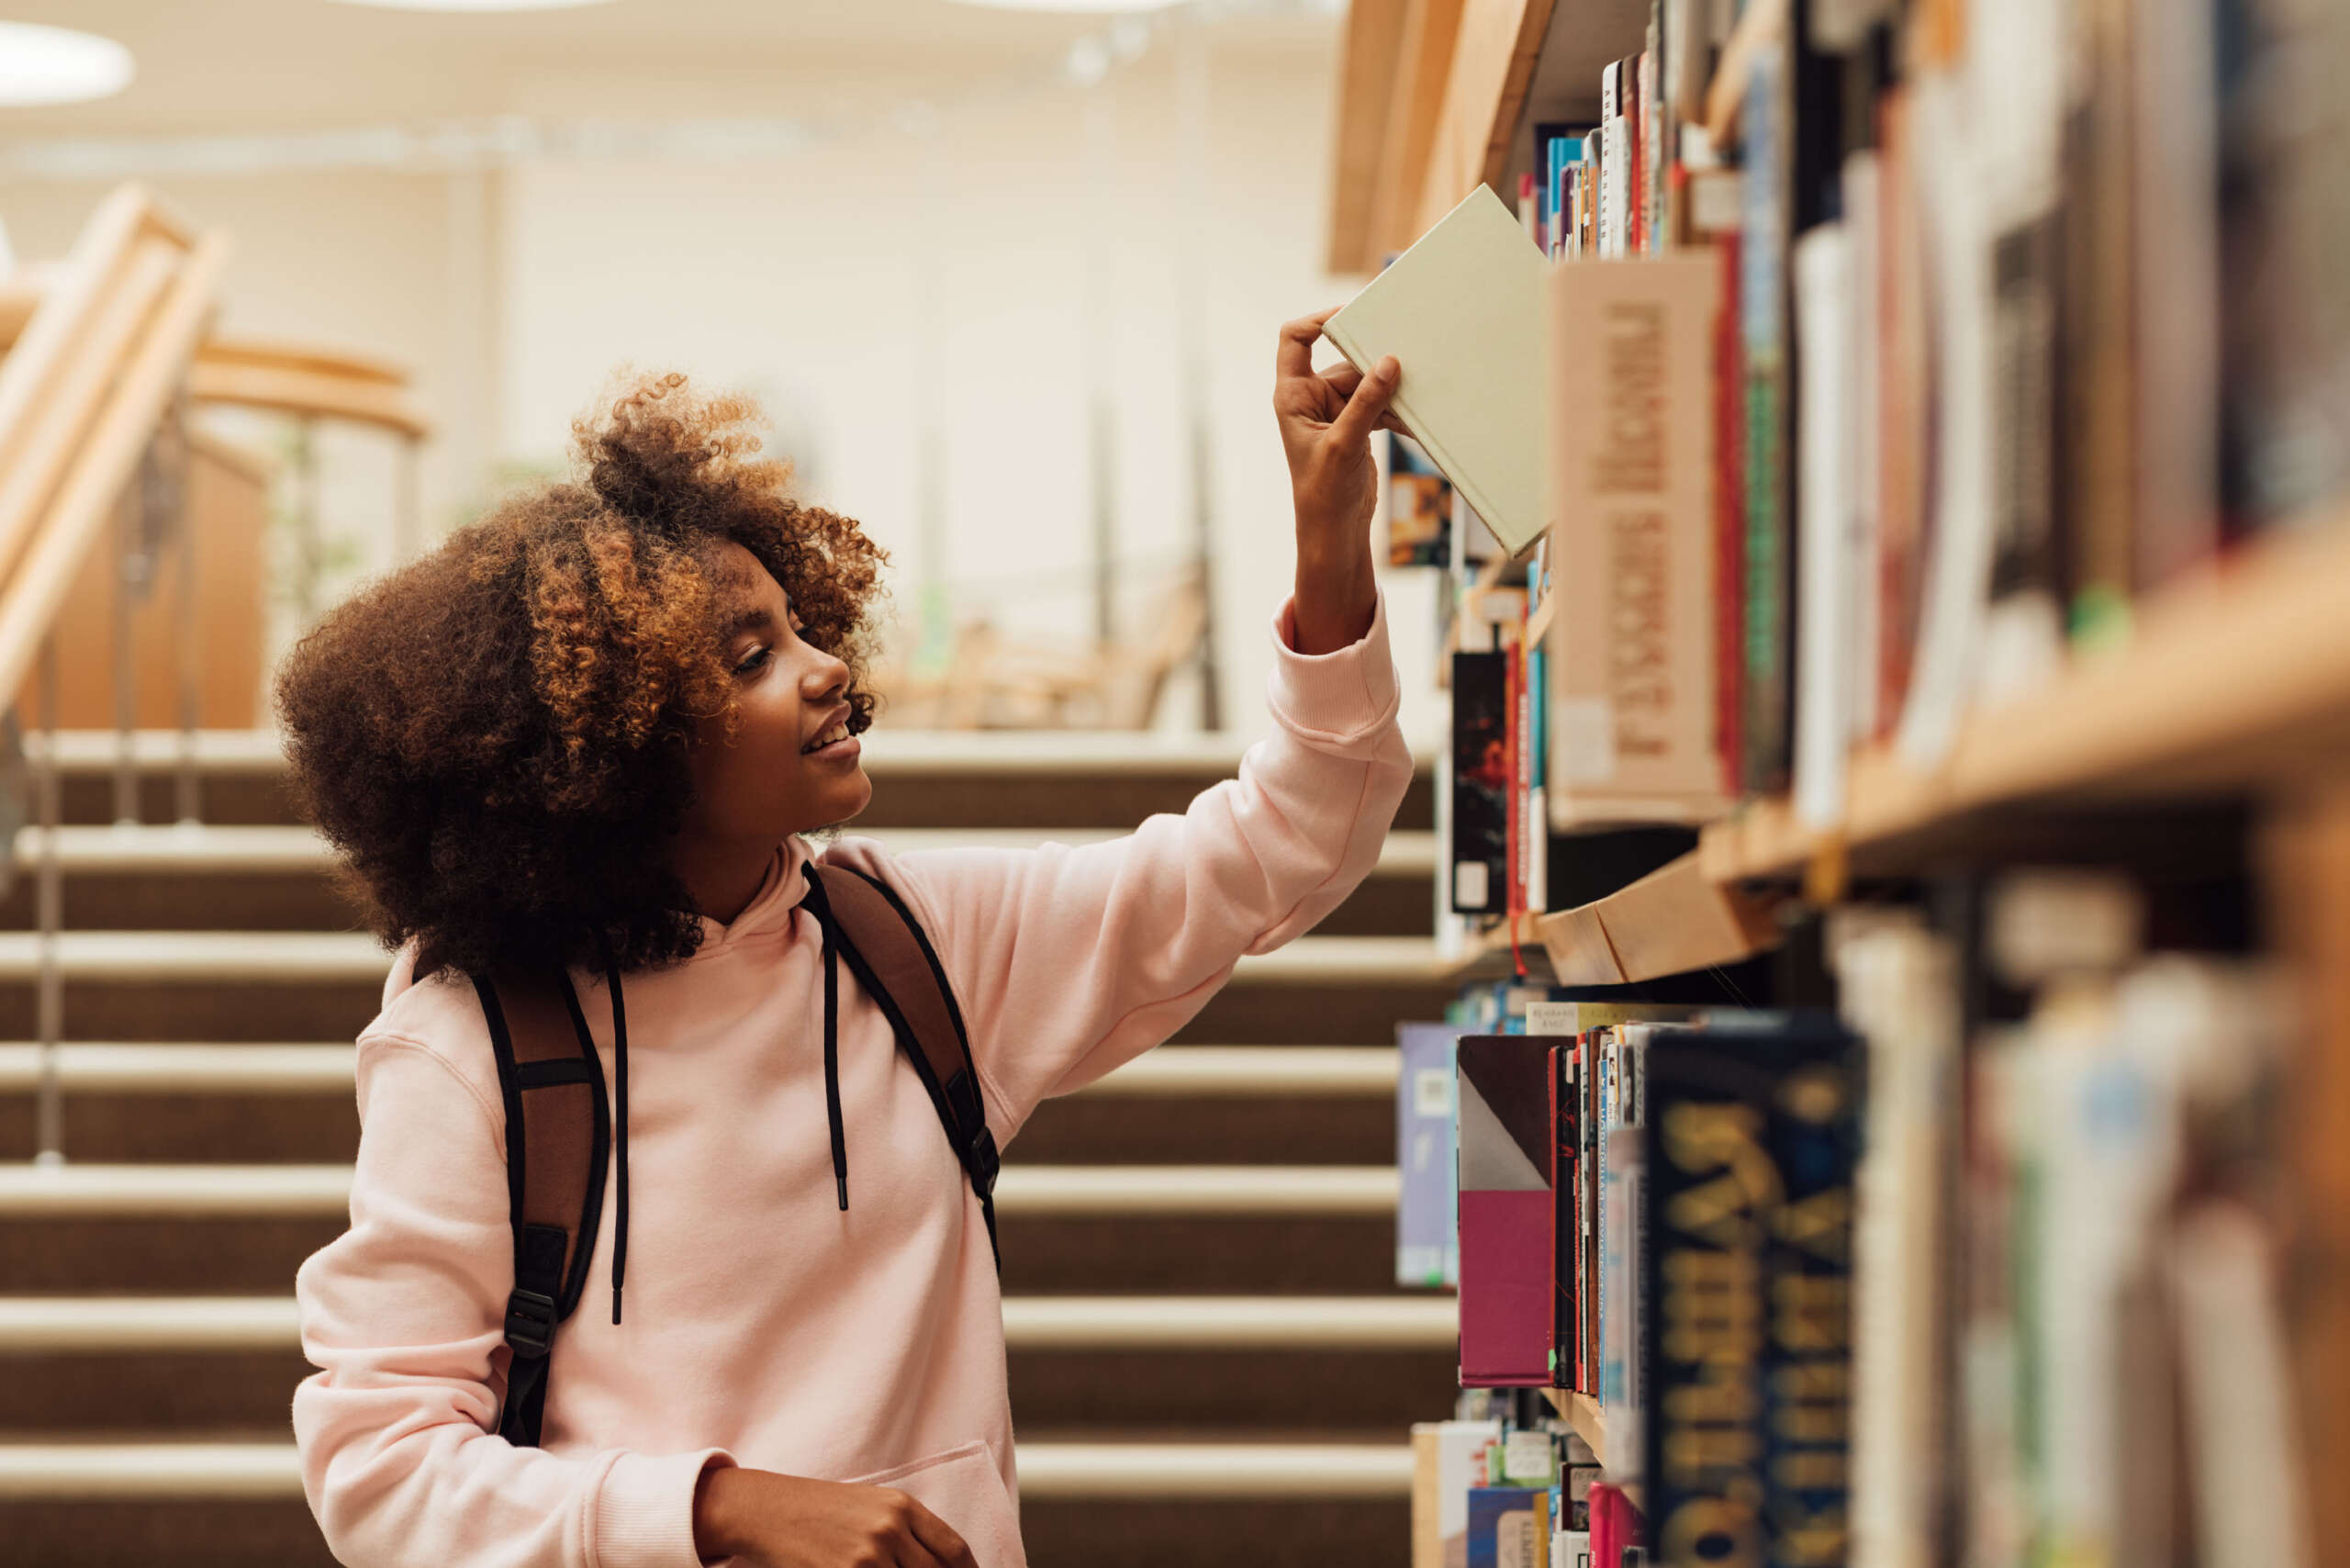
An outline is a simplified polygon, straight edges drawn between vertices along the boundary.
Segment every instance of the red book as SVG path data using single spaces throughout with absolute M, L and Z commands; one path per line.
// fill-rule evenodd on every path
M 1593 1483 L 1589 1492 L 1589 1514 L 1593 1568 L 1620 1568 L 1626 1548 L 1642 1545 L 1642 1520 L 1623 1489 L 1605 1482 Z

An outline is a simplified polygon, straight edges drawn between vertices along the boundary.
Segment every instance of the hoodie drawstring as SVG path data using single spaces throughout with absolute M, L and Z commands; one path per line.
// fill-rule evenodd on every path
M 597 946 L 604 966 L 610 991 L 614 1034 L 617 1161 L 618 1173 L 617 1222 L 612 1270 L 612 1323 L 617 1326 L 622 1322 L 622 1296 L 629 1231 L 628 1085 L 627 1031 L 621 978 L 605 932 L 597 931 Z
M 832 913 L 822 887 L 811 869 L 803 868 L 806 890 L 804 903 L 816 922 L 821 935 L 824 1002 L 823 1051 L 831 1147 L 839 1210 L 845 1212 L 848 1207 L 845 1145 L 837 1063 L 838 962 Z

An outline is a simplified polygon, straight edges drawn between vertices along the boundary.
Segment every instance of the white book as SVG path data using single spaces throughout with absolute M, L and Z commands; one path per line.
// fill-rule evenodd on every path
M 1845 234 L 1841 223 L 1827 223 L 1806 231 L 1793 249 L 1800 404 L 1797 420 L 1797 630 L 1793 797 L 1797 818 L 1809 828 L 1832 828 L 1844 814 L 1846 755 L 1852 728 L 1850 703 L 1851 628 L 1861 585 L 1848 580 L 1852 563 L 1846 541 L 1848 512 L 1846 426 L 1849 410 Z
M 1879 728 L 1882 539 L 1882 470 L 1878 410 L 1884 395 L 1879 314 L 1882 254 L 1879 153 L 1866 149 L 1847 156 L 1841 174 L 1848 259 L 1846 342 L 1849 394 L 1846 413 L 1849 577 L 1853 610 L 1849 627 L 1850 713 L 1853 739 L 1865 742 Z
M 1548 526 L 1541 423 L 1544 379 L 1541 348 L 1543 259 L 1507 207 L 1482 185 L 1326 323 L 1325 334 L 1348 361 L 1367 373 L 1392 353 L 1403 370 L 1393 409 L 1477 517 L 1512 555 L 1528 550 Z

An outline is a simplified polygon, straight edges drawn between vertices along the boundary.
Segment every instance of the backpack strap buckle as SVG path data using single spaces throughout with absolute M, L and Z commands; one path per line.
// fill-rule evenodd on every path
M 990 1198 L 1001 1170 L 1001 1157 L 990 1129 L 982 1123 L 969 1140 L 967 1154 L 967 1168 L 973 1186 L 981 1198 Z
M 544 1293 L 518 1287 L 510 1293 L 504 1328 L 506 1341 L 519 1356 L 537 1358 L 548 1356 L 558 1320 L 555 1299 Z

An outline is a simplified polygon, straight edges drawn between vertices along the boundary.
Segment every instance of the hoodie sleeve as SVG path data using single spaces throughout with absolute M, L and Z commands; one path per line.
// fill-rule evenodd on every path
M 1202 792 L 1182 815 L 1154 815 L 1128 837 L 1080 848 L 1051 845 L 1032 851 L 953 850 L 910 854 L 888 864 L 934 936 L 965 1013 L 978 1069 L 1007 1138 L 1044 1098 L 1074 1091 L 1169 1036 L 1220 988 L 1242 956 L 1276 949 L 1330 913 L 1371 869 L 1413 770 L 1397 722 L 1398 689 L 1381 601 L 1367 634 L 1350 647 L 1312 657 L 1292 651 L 1292 607 L 1285 604 L 1274 625 L 1275 662 L 1269 688 L 1273 734 L 1247 751 L 1236 777 Z
M 425 1562 L 461 1568 L 702 1568 L 691 1526 L 695 1487 L 704 1466 L 735 1462 L 723 1449 L 654 1456 L 614 1449 L 572 1458 L 514 1446 L 494 1431 L 502 1390 L 503 1314 L 513 1274 L 501 1115 L 442 1058 L 415 1040 L 370 1035 L 358 1045 L 357 1082 L 362 1135 L 352 1190 L 350 1230 L 305 1261 L 295 1284 L 304 1355 L 319 1370 L 296 1388 L 292 1414 L 305 1494 L 334 1558 L 352 1568 L 386 1568 Z

